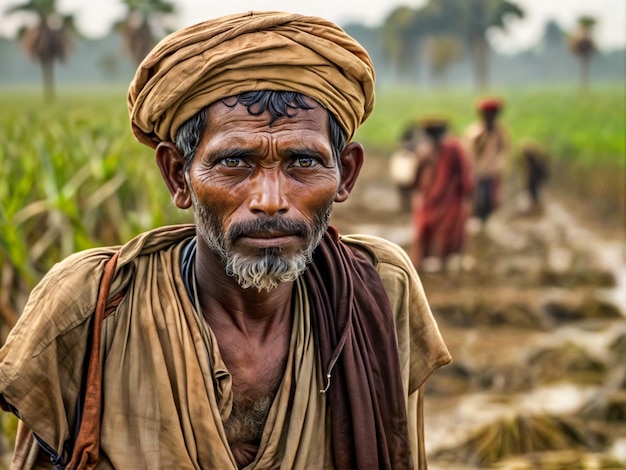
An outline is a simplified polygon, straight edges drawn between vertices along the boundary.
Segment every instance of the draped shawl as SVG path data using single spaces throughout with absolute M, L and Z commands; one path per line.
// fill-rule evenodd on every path
M 333 449 L 336 468 L 375 469 L 397 469 L 412 468 L 406 411 L 392 311 L 381 278 L 372 263 L 361 253 L 352 250 L 339 241 L 338 233 L 331 226 L 315 253 L 313 262 L 307 273 L 307 281 L 311 292 L 313 317 L 316 322 L 322 363 L 327 370 L 329 401 L 331 412 Z

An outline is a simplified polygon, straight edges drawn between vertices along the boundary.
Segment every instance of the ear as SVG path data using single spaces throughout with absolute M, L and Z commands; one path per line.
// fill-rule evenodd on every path
M 341 171 L 341 181 L 335 198 L 335 202 L 342 202 L 347 200 L 355 184 L 364 161 L 364 150 L 362 145 L 357 142 L 351 142 L 346 147 L 340 156 L 342 166 Z
M 161 174 L 170 192 L 174 205 L 180 209 L 188 209 L 192 204 L 190 188 L 189 189 L 185 175 L 185 162 L 183 157 L 173 143 L 169 142 L 162 142 L 157 145 L 155 156 L 157 164 L 161 172 Z

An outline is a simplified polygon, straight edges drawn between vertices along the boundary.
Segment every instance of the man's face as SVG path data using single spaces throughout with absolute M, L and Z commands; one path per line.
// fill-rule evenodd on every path
M 340 182 L 340 173 L 332 153 L 328 132 L 328 116 L 323 108 L 316 106 L 310 110 L 297 110 L 295 117 L 278 119 L 270 125 L 269 115 L 252 116 L 240 103 L 231 108 L 219 102 L 207 109 L 207 129 L 200 143 L 187 177 L 191 192 L 198 231 L 203 242 L 219 256 L 229 274 L 234 276 L 242 287 L 270 290 L 280 282 L 294 280 L 303 272 L 310 261 L 312 252 L 321 239 L 330 221 L 331 210 Z

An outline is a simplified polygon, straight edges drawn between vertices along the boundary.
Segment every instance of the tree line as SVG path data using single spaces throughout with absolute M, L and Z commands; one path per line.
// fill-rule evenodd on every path
M 503 0 L 429 0 L 422 7 L 399 6 L 386 17 L 380 26 L 370 28 L 357 24 L 347 25 L 346 29 L 361 41 L 380 51 L 385 68 L 393 74 L 392 80 L 415 84 L 422 68 L 427 68 L 433 80 L 443 81 L 450 66 L 468 56 L 472 66 L 474 86 L 479 89 L 489 88 L 489 59 L 492 48 L 489 38 L 490 33 L 498 30 L 505 33 L 511 25 L 524 19 L 525 11 L 513 1 Z M 589 80 L 589 69 L 591 58 L 597 51 L 593 35 L 596 19 L 589 16 L 581 16 L 575 29 L 569 32 L 561 30 L 555 22 L 549 22 L 546 30 L 547 40 L 554 42 L 565 42 L 580 62 L 581 87 L 586 88 Z
M 71 49 L 72 39 L 81 35 L 76 27 L 74 15 L 62 13 L 58 9 L 56 0 L 30 0 L 6 9 L 6 14 L 26 13 L 36 20 L 29 25 L 24 25 L 18 32 L 18 39 L 22 44 L 26 53 L 41 66 L 44 95 L 47 100 L 53 100 L 55 92 L 54 71 L 55 62 L 62 62 L 66 60 Z M 176 13 L 175 3 L 165 0 L 121 0 L 126 8 L 124 16 L 112 25 L 112 29 L 123 37 L 125 51 L 138 66 L 157 41 L 159 31 L 162 35 L 168 32 L 162 26 L 163 17 Z
M 399 6 L 389 13 L 379 26 L 369 27 L 358 24 L 345 25 L 345 29 L 372 51 L 379 51 L 383 65 L 395 81 L 414 83 L 423 69 L 427 70 L 433 81 L 444 81 L 447 73 L 452 65 L 467 57 L 472 64 L 473 80 L 476 89 L 489 88 L 489 59 L 492 48 L 489 38 L 491 32 L 499 30 L 505 33 L 512 23 L 524 20 L 525 11 L 512 0 L 429 0 L 422 7 Z M 18 30 L 18 37 L 25 51 L 41 67 L 44 96 L 49 100 L 54 99 L 54 64 L 67 60 L 73 38 L 80 37 L 73 15 L 59 12 L 56 0 L 29 0 L 5 10 L 8 15 L 24 11 L 36 20 Z M 125 53 L 138 65 L 160 37 L 169 32 L 163 26 L 165 17 L 176 13 L 175 3 L 167 0 L 121 0 L 127 10 L 121 18 L 113 24 L 112 30 L 122 36 Z M 597 50 L 593 35 L 596 18 L 581 15 L 575 31 L 564 32 L 553 22 L 547 25 L 545 36 L 552 35 L 555 40 L 565 38 L 571 52 L 578 58 L 580 66 L 580 82 L 582 89 L 588 86 L 591 59 Z

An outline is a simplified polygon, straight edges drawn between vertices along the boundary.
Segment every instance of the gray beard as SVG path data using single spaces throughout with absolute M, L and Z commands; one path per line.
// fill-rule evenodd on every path
M 332 202 L 325 207 L 316 217 L 312 224 L 291 221 L 278 217 L 267 217 L 237 224 L 230 228 L 228 233 L 224 233 L 223 228 L 218 219 L 207 206 L 199 201 L 193 190 L 191 192 L 197 232 L 209 248 L 213 250 L 224 264 L 226 273 L 234 278 L 242 288 L 255 288 L 259 291 L 272 291 L 282 282 L 294 281 L 305 271 L 312 260 L 313 252 L 320 242 L 330 223 L 332 211 Z M 249 233 L 272 230 L 295 233 L 309 241 L 301 252 L 289 258 L 281 257 L 281 248 L 263 248 L 261 256 L 249 257 L 234 252 L 232 248 L 234 242 L 239 236 Z

